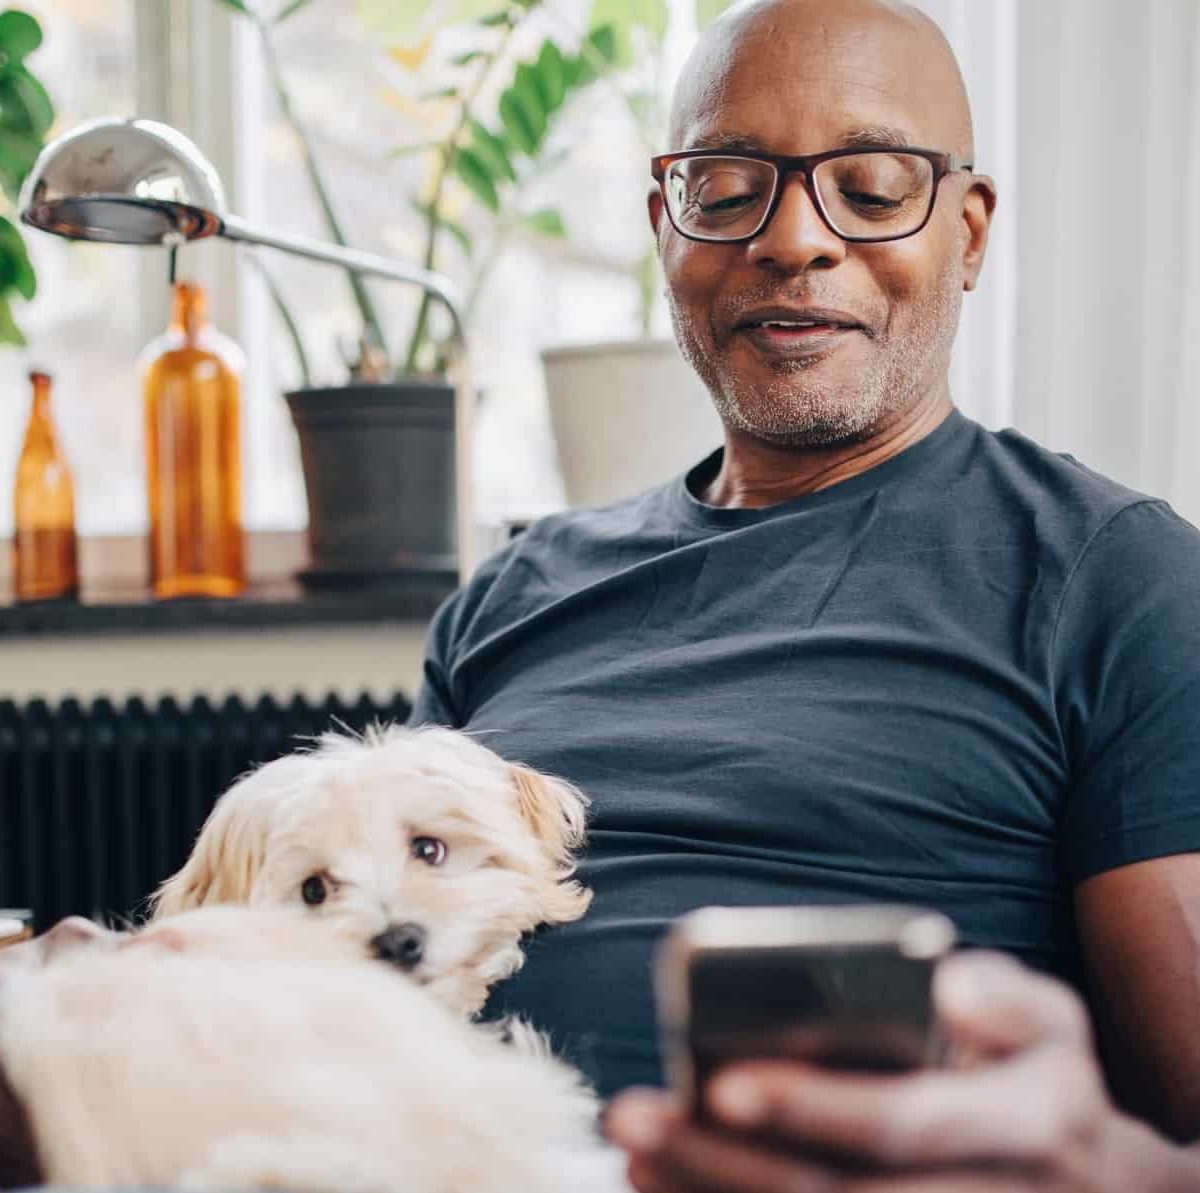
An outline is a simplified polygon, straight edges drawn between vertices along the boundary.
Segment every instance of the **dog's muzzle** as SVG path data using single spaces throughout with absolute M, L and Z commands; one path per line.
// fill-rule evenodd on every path
M 423 957 L 426 933 L 423 927 L 413 922 L 390 926 L 370 941 L 370 945 L 379 959 L 395 964 L 404 970 L 410 971 L 418 965 Z

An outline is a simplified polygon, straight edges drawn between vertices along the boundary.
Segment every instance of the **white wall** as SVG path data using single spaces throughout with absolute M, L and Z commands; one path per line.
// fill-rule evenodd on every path
M 1200 482 L 1195 459 L 1200 442 L 1200 76 L 1200 4 L 1195 0 L 1054 0 L 1024 0 L 1020 7 L 1017 90 L 1019 129 L 1020 282 L 1016 369 L 1016 423 L 1034 437 L 1144 491 L 1169 498 L 1183 515 L 1200 522 Z

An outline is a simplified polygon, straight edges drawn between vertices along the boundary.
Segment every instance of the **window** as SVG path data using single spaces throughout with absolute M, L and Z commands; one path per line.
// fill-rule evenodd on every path
M 137 249 L 75 244 L 32 231 L 25 237 L 38 275 L 39 291 L 33 303 L 14 307 L 29 344 L 27 349 L 0 348 L 0 389 L 4 394 L 5 417 L 0 423 L 0 536 L 11 532 L 13 475 L 29 405 L 28 369 L 37 366 L 55 376 L 55 413 L 75 477 L 78 529 L 89 534 L 127 532 L 143 525 L 140 395 L 134 366 L 142 335 L 137 283 L 142 267 Z M 57 131 L 102 114 L 132 115 L 136 109 L 135 33 L 133 0 L 29 0 L 24 6 L 41 21 L 46 40 L 31 62 L 57 105 Z

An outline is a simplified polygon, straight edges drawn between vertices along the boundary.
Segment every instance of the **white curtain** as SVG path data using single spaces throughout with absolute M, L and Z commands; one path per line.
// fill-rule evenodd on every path
M 1200 2 L 1194 0 L 1024 0 L 1019 5 L 1017 71 L 1019 150 L 1019 220 L 1014 422 L 1029 435 L 1137 488 L 1169 499 L 1183 516 L 1200 523 L 1200 158 Z

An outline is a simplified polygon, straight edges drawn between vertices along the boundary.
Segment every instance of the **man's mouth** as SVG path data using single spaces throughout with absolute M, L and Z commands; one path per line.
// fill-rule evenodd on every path
M 745 335 L 759 348 L 773 355 L 812 355 L 830 350 L 852 333 L 866 331 L 866 327 L 851 316 L 839 311 L 775 308 L 748 312 L 735 324 L 734 331 Z

